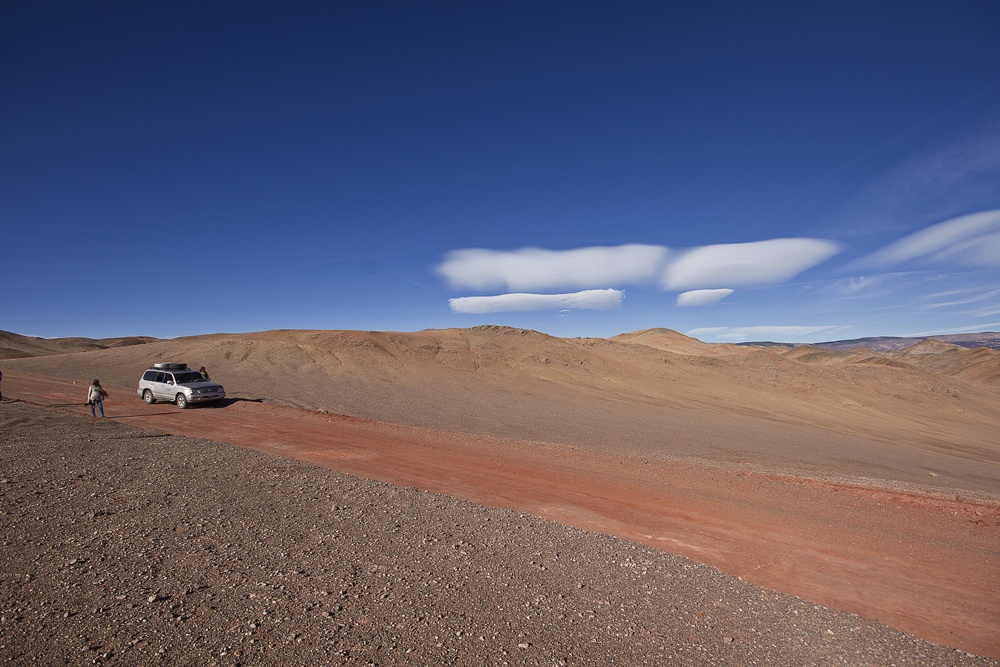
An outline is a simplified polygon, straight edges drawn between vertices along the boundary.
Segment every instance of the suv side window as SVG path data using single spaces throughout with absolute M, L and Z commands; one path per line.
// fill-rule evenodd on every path
M 143 374 L 142 379 L 145 381 L 155 381 L 157 377 L 157 372 L 152 370 L 148 370 Z

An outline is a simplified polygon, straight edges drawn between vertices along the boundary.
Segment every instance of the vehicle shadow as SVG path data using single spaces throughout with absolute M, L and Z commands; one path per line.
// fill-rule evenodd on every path
M 238 402 L 264 403 L 264 398 L 247 398 L 239 397 L 231 398 L 227 397 L 227 398 L 195 406 L 201 409 L 216 409 L 228 407 Z
M 244 402 L 263 403 L 265 399 L 259 398 L 255 399 L 241 398 L 228 398 L 217 401 L 208 402 L 199 404 L 191 404 L 183 411 L 172 403 L 165 401 L 158 401 L 157 406 L 162 405 L 167 411 L 149 412 L 144 412 L 140 414 L 115 416 L 116 419 L 124 419 L 141 417 L 170 415 L 179 416 L 184 412 L 192 410 L 211 409 L 219 409 L 228 407 L 238 402 Z M 78 405 L 77 403 L 69 403 L 65 404 L 54 404 L 53 407 L 74 407 Z

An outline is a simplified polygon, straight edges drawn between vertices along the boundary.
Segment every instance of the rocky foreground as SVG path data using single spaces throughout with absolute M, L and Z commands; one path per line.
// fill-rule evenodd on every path
M 223 444 L 163 434 L 17 402 L 3 402 L 0 413 L 0 661 L 7 664 L 210 665 L 496 665 L 995 665 L 999 663 L 928 643 L 867 620 L 748 584 L 687 560 L 610 537 L 579 531 L 513 512 L 477 506 L 451 498 L 365 480 Z

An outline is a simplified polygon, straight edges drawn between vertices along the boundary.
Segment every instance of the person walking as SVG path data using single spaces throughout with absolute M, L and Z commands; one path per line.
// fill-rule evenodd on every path
M 95 379 L 88 390 L 88 404 L 90 407 L 92 416 L 96 417 L 95 410 L 95 406 L 99 410 L 101 418 L 105 418 L 103 407 L 103 399 L 110 395 L 101 386 L 99 380 Z
M 210 380 L 209 375 L 205 367 L 204 366 L 200 367 L 199 372 L 204 380 Z

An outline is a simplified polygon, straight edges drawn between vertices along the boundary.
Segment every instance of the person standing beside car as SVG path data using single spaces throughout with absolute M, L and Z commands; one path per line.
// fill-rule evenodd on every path
M 90 406 L 92 416 L 96 417 L 95 407 L 99 410 L 101 418 L 105 418 L 103 407 L 103 400 L 110 395 L 102 388 L 98 379 L 94 379 L 92 384 L 88 390 L 87 404 Z

